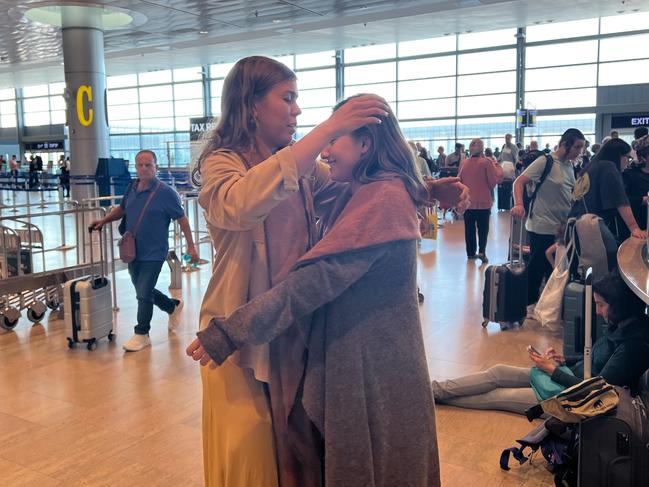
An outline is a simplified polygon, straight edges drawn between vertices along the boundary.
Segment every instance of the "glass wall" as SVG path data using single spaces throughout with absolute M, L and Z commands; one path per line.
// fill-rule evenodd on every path
M 0 89 L 0 128 L 13 128 L 17 126 L 16 113 L 16 106 L 15 89 Z
M 476 33 L 349 49 L 344 51 L 344 96 L 362 92 L 380 93 L 391 104 L 401 122 L 404 133 L 408 138 L 422 142 L 431 152 L 441 145 L 448 153 L 458 140 L 467 144 L 474 137 L 483 137 L 487 146 L 499 145 L 505 134 L 514 130 L 514 114 L 516 107 L 516 28 L 484 33 Z
M 159 166 L 186 166 L 189 162 L 189 118 L 204 116 L 202 67 L 193 67 L 181 69 L 156 71 L 136 74 L 108 77 L 107 81 L 108 93 L 107 98 L 111 145 L 111 154 L 115 157 L 122 157 L 132 162 L 136 153 L 143 148 L 151 149 L 157 153 Z
M 548 144 L 550 149 L 554 149 L 555 145 L 559 142 L 560 137 L 567 128 L 576 128 L 582 131 L 588 141 L 595 143 L 595 113 L 585 113 L 587 114 L 561 115 L 549 115 L 537 117 L 537 122 L 536 127 L 526 129 L 525 134 L 525 145 L 529 144 L 531 140 L 536 140 L 540 148 L 544 148 Z
M 63 95 L 65 88 L 65 83 L 56 83 L 24 87 L 22 90 L 22 97 L 24 121 L 24 126 L 45 126 L 66 123 L 66 104 Z

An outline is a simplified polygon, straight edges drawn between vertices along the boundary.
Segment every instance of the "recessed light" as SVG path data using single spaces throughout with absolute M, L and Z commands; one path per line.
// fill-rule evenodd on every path
M 281 23 L 284 21 L 281 19 L 274 19 L 273 18 L 272 23 L 277 24 Z
M 200 29 L 199 34 L 203 35 L 207 35 L 209 32 L 206 30 L 201 30 Z

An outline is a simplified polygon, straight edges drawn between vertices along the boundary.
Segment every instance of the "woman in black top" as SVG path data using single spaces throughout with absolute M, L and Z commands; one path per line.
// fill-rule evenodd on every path
M 622 175 L 625 189 L 634 216 L 640 228 L 646 231 L 647 227 L 647 194 L 649 191 L 649 136 L 646 135 L 635 141 L 634 145 L 637 156 L 637 161 L 625 169 Z
M 625 190 L 622 177 L 622 170 L 628 165 L 631 148 L 623 139 L 611 139 L 603 145 L 597 154 L 580 174 L 577 180 L 573 193 L 573 205 L 568 217 L 578 217 L 587 213 L 595 214 L 603 219 L 611 231 L 619 239 L 624 235 L 618 230 L 617 215 L 619 215 L 631 234 L 637 238 L 646 238 L 647 234 L 639 226 L 632 212 Z

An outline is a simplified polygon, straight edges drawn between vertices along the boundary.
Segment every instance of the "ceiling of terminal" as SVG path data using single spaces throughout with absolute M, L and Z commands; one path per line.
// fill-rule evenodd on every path
M 76 5 L 100 5 L 127 10 L 137 15 L 133 26 L 105 32 L 106 66 L 109 75 L 130 73 L 172 67 L 185 67 L 233 60 L 254 53 L 273 55 L 314 52 L 330 49 L 434 37 L 456 32 L 481 31 L 545 22 L 588 18 L 649 9 L 649 0 L 474 0 L 101 0 L 83 1 L 75 0 Z M 10 14 L 0 17 L 0 87 L 23 86 L 63 80 L 61 33 L 58 28 L 32 22 L 23 17 L 24 10 L 39 5 L 50 5 L 61 2 L 33 0 L 0 0 L 0 10 Z

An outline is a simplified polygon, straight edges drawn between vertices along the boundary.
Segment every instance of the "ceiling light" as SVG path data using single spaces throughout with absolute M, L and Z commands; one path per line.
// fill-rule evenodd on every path
M 281 19 L 274 19 L 273 18 L 272 23 L 277 24 L 281 23 L 284 21 Z
M 206 30 L 200 30 L 199 33 L 201 35 L 207 35 L 209 32 Z
M 130 25 L 142 25 L 146 20 L 146 16 L 129 10 L 113 7 L 108 7 L 99 5 L 83 6 L 62 2 L 62 5 L 42 5 L 32 8 L 28 5 L 21 6 L 10 11 L 11 17 L 23 16 L 30 21 L 60 27 L 74 27 L 78 26 L 99 28 L 105 30 L 123 28 Z

